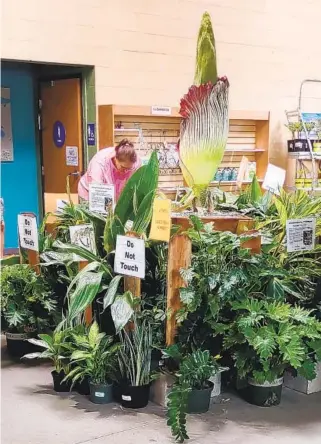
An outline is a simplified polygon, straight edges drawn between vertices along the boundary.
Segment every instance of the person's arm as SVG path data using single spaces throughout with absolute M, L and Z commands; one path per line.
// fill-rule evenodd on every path
M 96 158 L 94 157 L 91 161 L 88 167 L 87 174 L 88 184 L 91 183 L 99 183 L 101 184 L 105 183 L 104 174 L 104 165 L 100 158 Z

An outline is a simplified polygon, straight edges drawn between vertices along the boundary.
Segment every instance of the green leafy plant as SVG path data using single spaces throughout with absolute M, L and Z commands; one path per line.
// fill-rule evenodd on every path
M 296 369 L 300 375 L 310 379 L 315 378 L 315 366 L 314 357 L 321 358 L 320 348 L 321 342 L 321 323 L 312 315 L 311 311 L 297 307 L 293 307 L 286 303 L 262 301 L 254 299 L 249 299 L 245 301 L 232 303 L 232 308 L 236 316 L 234 320 L 226 329 L 223 343 L 224 347 L 232 352 L 239 377 L 251 377 L 258 383 L 262 384 L 266 381 L 271 382 L 283 376 L 285 369 L 290 368 Z
M 175 375 L 175 382 L 168 396 L 167 411 L 167 423 L 171 428 L 172 434 L 176 441 L 183 443 L 185 439 L 189 439 L 186 428 L 186 417 L 189 393 L 193 390 L 201 390 L 209 387 L 209 379 L 220 369 L 215 359 L 211 357 L 209 351 L 196 350 L 189 354 L 183 357 L 176 346 L 172 346 L 164 351 L 164 355 L 167 359 L 169 357 L 179 362 L 179 368 Z
M 54 331 L 52 335 L 44 334 L 40 334 L 38 335 L 40 339 L 36 339 L 32 338 L 27 341 L 45 350 L 41 352 L 36 352 L 27 354 L 22 358 L 31 359 L 42 359 L 51 360 L 57 373 L 64 372 L 62 373 L 67 374 L 70 368 L 70 357 L 72 348 L 70 342 L 71 330 L 67 329 L 62 331 Z
M 132 386 L 141 386 L 149 384 L 151 380 L 151 362 L 152 340 L 152 330 L 151 326 L 146 318 L 141 318 L 134 312 L 131 318 L 132 324 L 121 331 L 119 335 L 121 344 L 118 354 L 118 358 L 121 380 Z
M 114 373 L 117 359 L 116 355 L 118 348 L 118 344 L 113 344 L 113 338 L 104 333 L 100 333 L 98 323 L 94 322 L 89 329 L 82 334 L 72 334 L 72 341 L 74 350 L 71 355 L 70 359 L 71 365 L 71 369 L 64 380 L 71 379 L 73 385 L 78 381 L 82 381 L 85 377 L 89 377 L 90 381 L 95 384 L 105 384 L 110 383 Z
M 29 330 L 42 330 L 49 325 L 55 312 L 56 307 L 56 303 L 47 284 L 41 275 L 38 275 L 30 266 L 17 264 L 18 265 L 7 266 L 3 267 L 1 274 L 1 312 L 8 324 L 10 330 L 18 332 L 23 332 Z

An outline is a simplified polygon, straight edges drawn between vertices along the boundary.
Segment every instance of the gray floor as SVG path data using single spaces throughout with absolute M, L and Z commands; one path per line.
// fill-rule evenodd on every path
M 57 395 L 51 388 L 50 367 L 46 365 L 28 366 L 8 360 L 4 352 L 2 356 L 2 444 L 126 444 L 169 443 L 173 442 L 161 408 L 151 405 L 146 410 L 138 412 L 126 411 L 117 405 L 111 405 L 98 407 L 89 402 L 86 398 L 76 394 Z M 290 444 L 321 444 L 321 393 L 307 396 L 285 389 L 281 406 L 270 408 L 259 408 L 249 405 L 234 395 L 224 394 L 222 403 L 213 405 L 210 412 L 201 416 L 188 416 L 188 427 L 191 443 L 236 444 L 270 444 L 275 443 Z

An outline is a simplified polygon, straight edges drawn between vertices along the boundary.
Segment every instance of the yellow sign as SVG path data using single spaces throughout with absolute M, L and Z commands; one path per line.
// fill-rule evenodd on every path
M 171 220 L 171 201 L 168 199 L 156 199 L 154 200 L 152 221 L 150 235 L 149 237 L 154 240 L 156 240 L 168 242 L 170 238 Z

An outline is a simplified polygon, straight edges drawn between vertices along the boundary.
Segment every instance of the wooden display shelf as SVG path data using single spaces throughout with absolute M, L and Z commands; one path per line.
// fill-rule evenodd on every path
M 254 220 L 251 218 L 240 214 L 238 215 L 231 215 L 228 214 L 224 215 L 216 215 L 210 216 L 200 217 L 203 223 L 207 223 L 214 222 L 214 229 L 217 231 L 231 231 L 229 232 L 240 234 L 248 230 L 252 230 L 254 227 Z M 177 225 L 181 227 L 180 231 L 185 231 L 191 227 L 190 221 L 188 216 L 182 216 L 172 215 L 172 224 Z
M 98 107 L 99 125 L 99 149 L 113 146 L 123 138 L 129 138 L 135 145 L 139 155 L 144 156 L 152 149 L 156 149 L 163 143 L 176 144 L 179 137 L 181 118 L 179 114 L 179 108 L 171 108 L 171 115 L 165 116 L 153 115 L 151 106 L 102 105 Z M 230 112 L 229 133 L 225 153 L 220 167 L 238 168 L 243 156 L 247 157 L 250 162 L 256 162 L 256 173 L 258 178 L 264 178 L 266 172 L 268 161 L 269 135 L 269 123 L 270 115 L 268 111 L 247 111 L 237 110 Z M 168 174 L 165 167 L 160 173 L 159 188 L 179 187 L 183 185 L 183 174 Z M 234 185 L 233 181 L 219 183 L 224 188 Z

